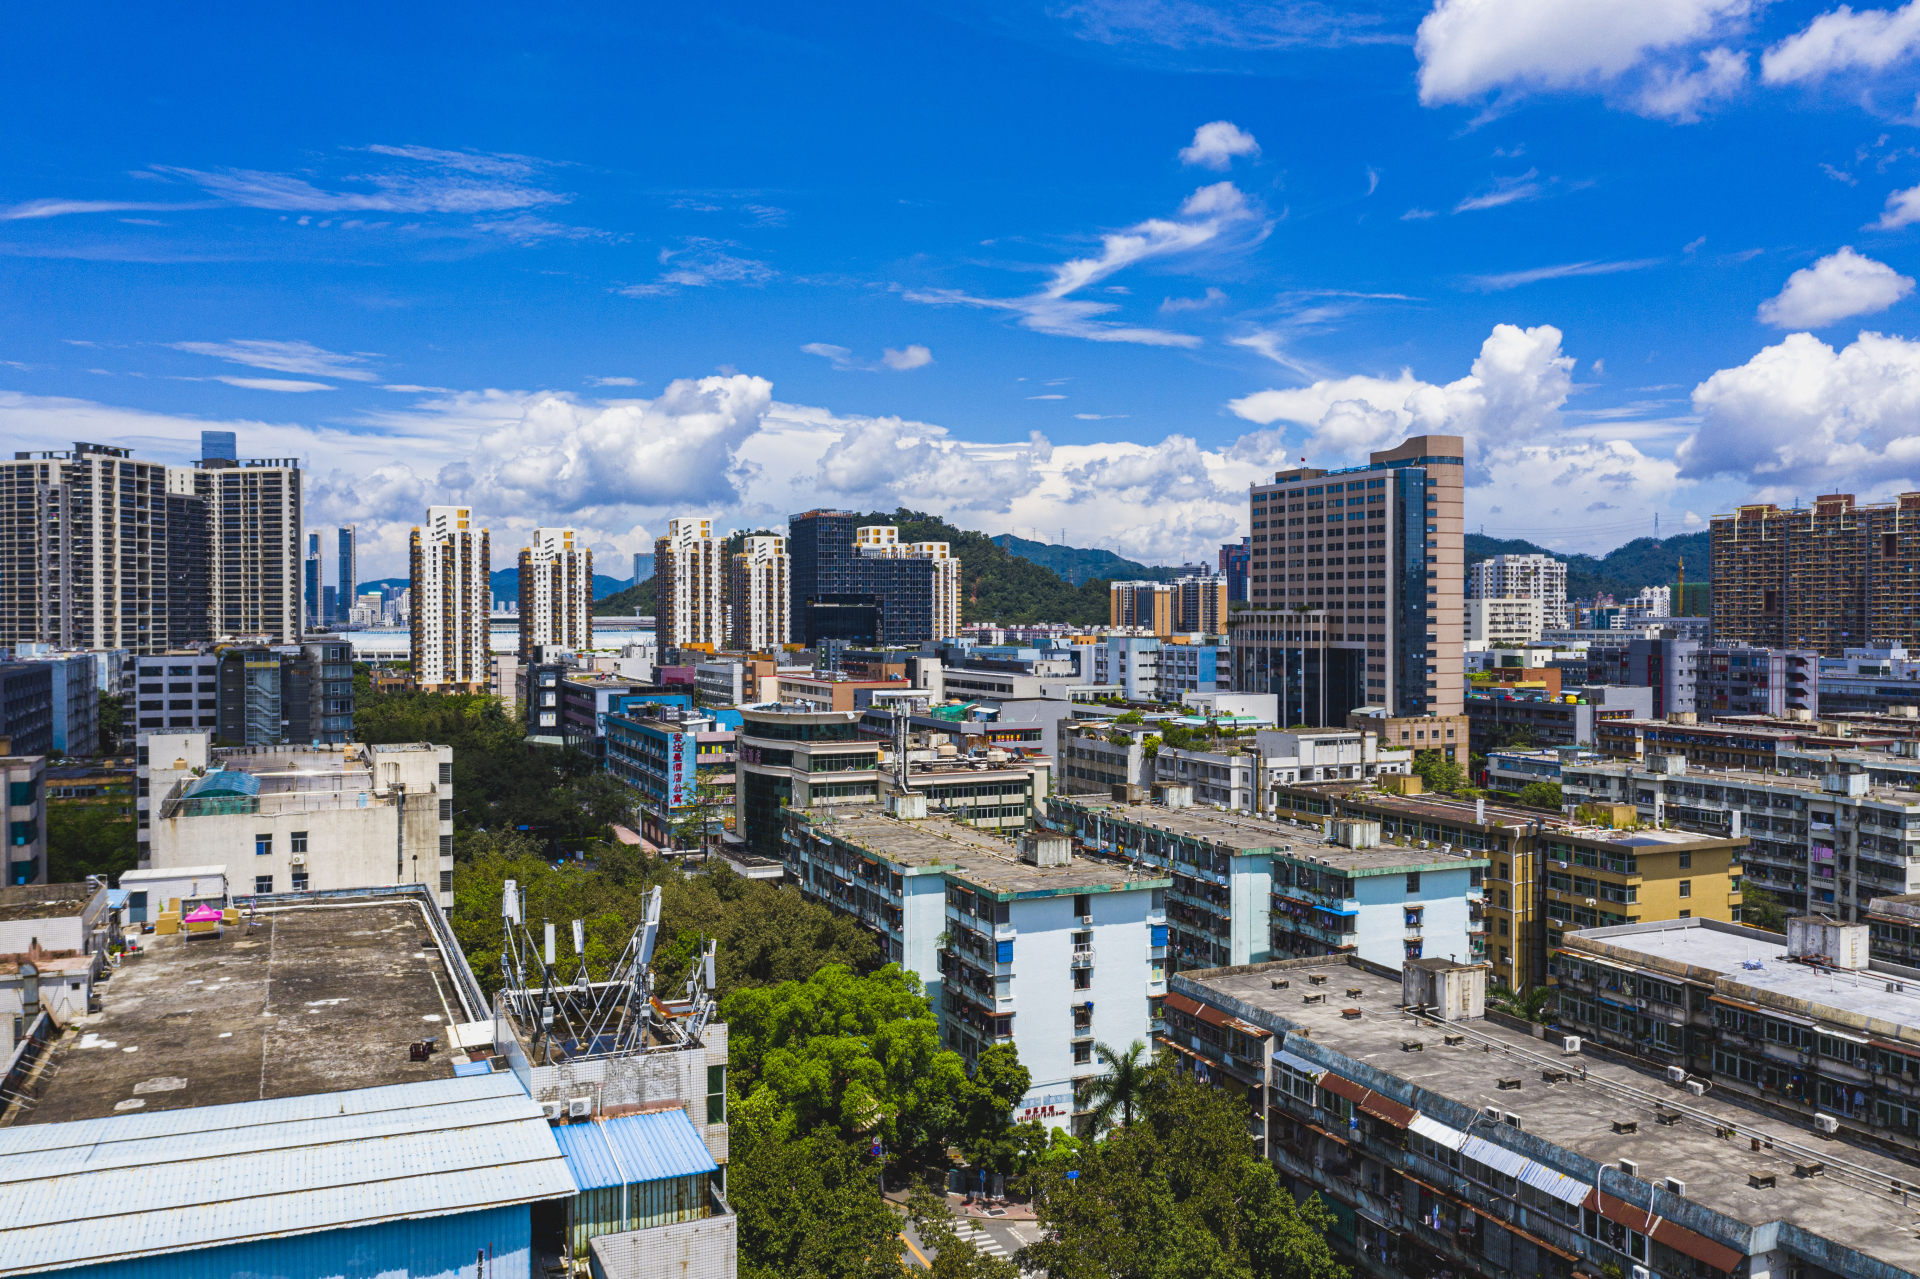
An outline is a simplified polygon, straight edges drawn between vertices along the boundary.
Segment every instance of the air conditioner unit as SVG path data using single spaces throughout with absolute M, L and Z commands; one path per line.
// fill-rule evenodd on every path
M 1678 1196 L 1685 1196 L 1687 1189 L 1686 1183 L 1680 1179 L 1668 1177 L 1665 1182 L 1665 1186 L 1668 1192 Z
M 1825 1135 L 1831 1136 L 1837 1133 L 1839 1122 L 1837 1117 L 1824 1114 L 1816 1114 L 1813 1118 L 1813 1125 L 1815 1129 Z
M 1707 1085 L 1704 1081 L 1696 1080 L 1688 1080 L 1685 1086 L 1688 1092 L 1695 1097 L 1703 1096 L 1706 1090 Z
M 1563 1054 L 1570 1055 L 1580 1053 L 1582 1046 L 1582 1039 L 1577 1036 L 1564 1036 L 1562 1046 Z
M 572 1118 L 590 1118 L 592 1114 L 592 1099 L 588 1097 L 578 1097 L 569 1099 L 567 1103 L 567 1115 Z
M 1507 1126 L 1517 1129 L 1523 1129 L 1523 1122 L 1520 1116 L 1514 1112 L 1509 1111 L 1504 1113 L 1503 1120 Z
M 565 1110 L 564 1103 L 557 1101 L 541 1102 L 541 1109 L 546 1119 L 550 1122 L 556 1121 L 564 1116 Z
M 295 853 L 290 855 L 290 864 L 295 867 L 304 867 L 307 863 L 307 855 L 303 853 Z
M 1489 1120 L 1495 1122 L 1499 1122 L 1501 1115 L 1500 1108 L 1489 1105 L 1483 1107 L 1483 1114 Z
M 1619 1171 L 1630 1177 L 1637 1177 L 1639 1169 L 1636 1161 L 1622 1158 L 1618 1162 Z
M 1668 1066 L 1665 1070 L 1665 1075 L 1669 1082 L 1678 1084 L 1686 1082 L 1686 1070 L 1680 1066 Z
M 1631 1279 L 1651 1279 L 1651 1273 L 1648 1267 L 1641 1265 L 1633 1265 L 1631 1272 Z

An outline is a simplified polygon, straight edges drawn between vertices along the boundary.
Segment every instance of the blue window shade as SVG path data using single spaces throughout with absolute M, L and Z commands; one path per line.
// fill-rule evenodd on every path
M 1013 940 L 998 940 L 997 947 L 996 962 L 1003 963 L 1010 963 L 1013 959 Z
M 1152 925 L 1151 930 L 1151 945 L 1155 947 L 1162 947 L 1168 944 L 1168 925 Z

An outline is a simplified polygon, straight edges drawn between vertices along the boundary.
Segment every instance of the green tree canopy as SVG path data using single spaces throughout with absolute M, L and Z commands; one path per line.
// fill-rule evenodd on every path
M 1214 1087 L 1156 1070 L 1138 1119 L 1080 1153 L 1075 1181 L 1054 1167 L 1037 1174 L 1039 1219 L 1048 1237 L 1021 1252 L 1023 1267 L 1043 1270 L 1056 1279 L 1342 1279 L 1346 1270 L 1338 1264 L 1324 1238 L 1331 1217 L 1315 1197 L 1300 1205 L 1280 1183 L 1272 1165 L 1258 1158 L 1247 1135 L 1244 1104 Z
M 770 1099 L 740 1103 L 730 1113 L 729 1193 L 737 1214 L 739 1279 L 899 1279 L 901 1259 L 900 1219 L 879 1192 L 875 1164 L 830 1130 L 797 1136 L 787 1115 Z
M 1540 781 L 1528 784 L 1521 790 L 1519 798 L 1522 804 L 1531 807 L 1559 811 L 1564 801 L 1562 788 L 1559 783 Z
M 1423 787 L 1429 791 L 1454 791 L 1467 785 L 1468 779 L 1464 770 L 1446 753 L 1436 750 L 1425 750 L 1416 753 L 1412 765 L 1413 772 L 1422 779 Z

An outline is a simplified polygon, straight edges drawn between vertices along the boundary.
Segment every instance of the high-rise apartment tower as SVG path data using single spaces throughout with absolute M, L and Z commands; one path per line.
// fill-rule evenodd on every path
M 670 520 L 667 534 L 656 541 L 654 559 L 656 634 L 660 650 L 699 644 L 719 646 L 725 642 L 723 549 L 724 542 L 713 537 L 711 518 L 684 516 Z
M 490 685 L 489 621 L 491 605 L 489 531 L 473 528 L 469 508 L 450 506 L 430 506 L 425 525 L 413 528 L 410 541 L 411 644 L 414 686 L 428 690 L 454 692 L 484 692 Z
M 338 570 L 336 599 L 343 616 L 358 593 L 357 532 L 355 525 L 345 525 L 338 528 L 337 539 Z
M 1466 595 L 1468 599 L 1495 600 L 1531 599 L 1540 602 L 1541 624 L 1546 627 L 1567 626 L 1567 563 L 1542 554 L 1496 554 L 1474 564 L 1467 570 Z
M 728 567 L 727 594 L 727 648 L 744 652 L 770 652 L 789 642 L 791 568 L 784 536 L 755 535 L 746 537 L 743 550 L 732 557 Z
M 1381 706 L 1392 716 L 1458 715 L 1462 709 L 1464 441 L 1459 436 L 1413 436 L 1394 448 L 1373 452 L 1367 465 L 1329 471 L 1305 466 L 1277 473 L 1274 481 L 1251 490 L 1250 608 L 1230 621 L 1236 690 L 1279 693 L 1282 723 L 1340 726 L 1358 706 Z
M 321 541 L 319 532 L 309 532 L 307 536 L 307 544 L 303 583 L 304 589 L 303 615 L 306 626 L 310 629 L 318 627 L 328 620 L 322 613 L 323 599 Z
M 1776 648 L 1811 649 L 1827 657 L 1842 657 L 1846 648 L 1920 644 L 1920 492 L 1908 492 L 1886 503 L 1857 505 L 1852 494 L 1820 495 L 1809 508 L 1783 509 L 1771 504 L 1752 504 L 1711 520 L 1710 565 L 1714 639 Z
M 302 636 L 302 486 L 299 460 L 290 458 L 242 459 L 203 457 L 192 474 L 193 491 L 205 501 L 209 522 L 209 617 L 213 638 L 284 643 L 297 641 Z
M 196 489 L 194 471 L 135 459 L 127 448 L 77 442 L 70 451 L 22 453 L 0 463 L 0 643 L 41 642 L 63 648 L 124 649 L 137 653 L 159 652 L 209 639 L 208 583 L 210 523 L 205 499 Z
M 531 545 L 520 550 L 518 562 L 519 598 L 519 653 L 523 660 L 532 658 L 535 646 L 552 644 L 576 651 L 592 647 L 593 586 L 592 554 L 572 529 L 538 528 L 532 531 Z

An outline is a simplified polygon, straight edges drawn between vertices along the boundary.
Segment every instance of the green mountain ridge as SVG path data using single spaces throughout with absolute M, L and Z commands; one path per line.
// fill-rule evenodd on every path
M 1017 557 L 1049 569 L 1075 588 L 1093 579 L 1171 581 L 1179 574 L 1179 568 L 1171 566 L 1149 566 L 1101 548 L 1078 548 L 1062 544 L 1050 544 L 1021 538 L 1011 534 L 1000 534 L 990 539 L 993 543 Z
M 1471 532 L 1465 535 L 1465 557 L 1467 565 L 1501 554 L 1540 553 L 1565 561 L 1568 567 L 1568 598 L 1589 598 L 1604 592 L 1619 598 L 1630 597 L 1646 586 L 1675 585 L 1681 560 L 1685 560 L 1689 599 L 1696 595 L 1691 586 L 1709 583 L 1710 534 L 1704 531 L 1660 539 L 1637 538 L 1600 556 L 1558 552 L 1521 539 L 1498 539 Z

